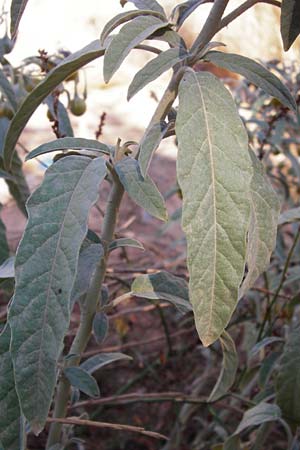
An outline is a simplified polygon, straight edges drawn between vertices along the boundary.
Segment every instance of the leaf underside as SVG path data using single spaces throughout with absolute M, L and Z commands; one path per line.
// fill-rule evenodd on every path
M 70 315 L 70 298 L 76 273 L 79 250 L 87 231 L 87 220 L 90 209 L 97 199 L 97 187 L 104 178 L 106 171 L 105 161 L 101 158 L 93 159 L 81 156 L 60 159 L 49 168 L 42 184 L 34 193 L 28 201 L 29 220 L 16 256 L 16 291 L 9 312 L 8 318 L 12 332 L 11 352 L 16 376 L 16 386 L 23 413 L 36 434 L 43 428 L 51 402 L 56 380 L 56 364 L 62 348 L 64 335 L 68 328 Z
M 218 339 L 229 321 L 238 300 L 238 289 L 244 274 L 246 251 L 246 240 L 250 216 L 250 205 L 249 196 L 252 173 L 251 161 L 248 152 L 248 137 L 230 94 L 220 81 L 210 73 L 195 73 L 190 70 L 184 75 L 179 87 L 179 105 L 176 123 L 176 131 L 179 147 L 177 163 L 177 174 L 183 197 L 183 214 L 182 225 L 187 238 L 188 254 L 188 265 L 190 276 L 190 299 L 193 306 L 197 331 L 204 345 L 208 346 Z
M 281 22 L 280 26 L 281 30 L 281 34 L 284 46 L 284 50 L 287 51 L 292 45 L 300 33 L 300 0 L 283 0 L 281 6 Z

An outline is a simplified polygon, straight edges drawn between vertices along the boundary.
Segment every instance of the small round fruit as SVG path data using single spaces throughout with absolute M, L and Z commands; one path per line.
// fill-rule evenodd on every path
M 77 96 L 72 100 L 70 102 L 70 110 L 74 116 L 80 116 L 84 114 L 86 110 L 86 104 L 85 100 Z

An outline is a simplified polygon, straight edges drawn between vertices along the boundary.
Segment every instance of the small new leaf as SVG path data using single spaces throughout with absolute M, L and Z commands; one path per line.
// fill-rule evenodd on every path
M 109 246 L 109 251 L 112 251 L 118 248 L 125 247 L 130 247 L 142 250 L 144 250 L 144 248 L 142 244 L 138 241 L 134 239 L 128 238 L 120 238 L 111 242 L 111 243 Z
M 124 188 L 134 202 L 138 205 L 146 210 L 151 215 L 161 220 L 166 221 L 167 219 L 167 213 L 164 201 L 162 196 L 149 176 L 144 179 L 141 174 L 139 165 L 137 161 L 130 157 L 126 157 L 115 164 L 115 169 Z
M 98 385 L 96 381 L 87 371 L 82 368 L 78 367 L 70 367 L 65 369 L 64 370 L 64 374 L 67 378 L 72 386 L 77 389 L 89 396 L 93 398 L 98 397 L 100 393 Z
M 80 367 L 89 373 L 93 373 L 103 367 L 116 361 L 123 360 L 131 360 L 132 358 L 122 353 L 116 353 L 118 352 L 114 353 L 102 353 L 94 356 L 88 359 L 81 364 Z

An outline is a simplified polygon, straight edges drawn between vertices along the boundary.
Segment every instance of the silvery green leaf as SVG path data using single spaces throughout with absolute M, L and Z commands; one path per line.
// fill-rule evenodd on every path
M 123 360 L 129 360 L 133 359 L 129 356 L 122 353 L 116 353 L 118 352 L 114 353 L 101 353 L 97 355 L 93 356 L 85 361 L 80 365 L 80 367 L 89 373 L 93 373 L 103 367 L 116 361 Z
M 7 99 L 15 113 L 16 109 L 17 111 L 18 106 L 14 90 L 4 73 L 3 70 L 0 70 L 0 89 L 4 95 Z
M 269 265 L 271 255 L 276 245 L 277 225 L 280 208 L 280 203 L 265 173 L 264 167 L 254 154 L 252 150 L 249 151 L 253 166 L 254 172 L 251 184 L 250 200 L 251 204 L 251 214 L 248 238 L 247 259 L 248 272 L 240 288 L 239 297 L 241 298 L 254 284 L 259 275 L 265 271 Z
M 106 145 L 96 140 L 91 139 L 77 138 L 69 137 L 65 137 L 41 145 L 33 150 L 26 156 L 26 161 L 36 157 L 50 152 L 70 149 L 75 150 L 83 150 L 97 152 L 105 154 L 111 154 L 110 148 Z
M 233 434 L 235 436 L 239 434 L 246 429 L 250 427 L 257 426 L 268 422 L 275 421 L 281 418 L 281 411 L 279 407 L 275 404 L 271 404 L 264 402 L 262 402 L 255 406 L 256 407 L 251 408 L 244 413 L 242 420 L 237 428 Z
M 188 285 L 184 279 L 173 275 L 165 271 L 161 271 L 154 274 L 146 275 L 142 275 L 136 278 L 132 284 L 131 289 L 132 295 L 153 300 L 164 300 L 171 303 L 183 313 L 192 311 L 192 307 L 189 301 L 188 289 Z
M 24 440 L 25 436 L 24 427 L 24 420 L 21 413 L 17 394 L 15 388 L 13 368 L 11 357 L 9 350 L 11 335 L 9 324 L 5 328 L 0 335 L 0 439 L 4 450 L 24 450 Z
M 300 33 L 300 5 L 299 0 L 282 0 L 281 9 L 281 22 L 280 24 L 281 34 L 284 46 L 284 50 L 287 51 L 292 45 Z
M 16 387 L 23 412 L 33 431 L 37 434 L 44 426 L 50 406 L 57 376 L 56 363 L 62 350 L 64 336 L 69 326 L 70 314 L 70 298 L 75 278 L 80 247 L 87 232 L 87 222 L 90 209 L 97 199 L 99 185 L 106 175 L 106 163 L 102 158 L 92 159 L 81 156 L 62 158 L 47 170 L 43 184 L 33 193 L 28 202 L 29 220 L 17 252 L 15 265 L 16 271 L 16 287 L 8 318 L 12 333 L 11 351 L 16 377 Z
M 283 354 L 280 362 L 278 374 L 276 380 L 276 401 L 282 411 L 284 418 L 295 423 L 300 424 L 300 406 L 299 402 L 300 390 L 300 386 L 299 382 L 300 378 L 300 355 L 299 351 L 300 341 L 300 327 L 296 326 L 290 333 L 287 341 L 284 347 Z
M 270 336 L 272 337 L 267 337 L 263 339 L 257 343 L 255 345 L 250 351 L 249 354 L 249 359 L 254 357 L 263 349 L 267 346 L 275 342 L 284 342 L 283 338 L 282 338 L 275 336 Z
M 93 321 L 93 334 L 97 343 L 100 344 L 104 341 L 107 335 L 109 326 L 109 321 L 108 317 L 105 313 L 101 312 L 99 312 L 95 314 Z
M 286 224 L 300 221 L 300 207 L 296 207 L 285 211 L 279 216 L 278 225 L 282 225 Z
M 120 66 L 126 57 L 135 46 L 139 44 L 150 36 L 156 31 L 168 25 L 167 22 L 164 22 L 156 17 L 152 16 L 140 16 L 133 19 L 122 27 L 118 34 L 114 36 L 108 44 L 104 58 L 104 79 L 106 83 L 109 81 Z
M 10 13 L 11 19 L 10 31 L 13 39 L 14 38 L 15 38 L 17 34 L 20 21 L 25 10 L 28 0 L 12 0 L 11 5 Z
M 131 2 L 132 3 L 139 9 L 146 10 L 144 9 L 151 10 L 161 13 L 166 18 L 164 10 L 156 0 L 121 0 L 121 5 L 124 6 L 127 2 Z
M 165 122 L 160 122 L 153 125 L 153 126 L 146 130 L 145 134 L 144 134 L 139 146 L 139 154 L 138 159 L 140 166 L 141 172 L 143 177 L 146 175 L 152 159 L 152 157 L 155 151 L 159 146 L 165 134 L 168 130 L 168 127 Z
M 151 15 L 159 18 L 164 21 L 166 17 L 159 12 L 152 10 L 142 10 L 137 10 L 127 11 L 119 14 L 112 18 L 104 27 L 101 34 L 100 38 L 100 42 L 103 44 L 109 35 L 114 29 L 123 24 L 139 16 Z
M 64 374 L 67 378 L 72 386 L 77 389 L 89 396 L 94 398 L 100 395 L 99 387 L 96 381 L 87 371 L 80 367 L 69 367 L 64 369 Z
M 226 394 L 233 384 L 234 383 L 237 370 L 238 366 L 238 356 L 236 350 L 235 344 L 231 337 L 227 332 L 223 332 L 220 339 L 223 355 L 222 368 L 218 379 L 207 401 L 210 402 L 214 402 L 216 401 Z
M 127 101 L 129 100 L 138 92 L 142 89 L 148 84 L 156 79 L 165 72 L 173 67 L 178 63 L 184 60 L 188 56 L 186 52 L 182 47 L 168 49 L 161 53 L 153 59 L 148 62 L 141 70 L 137 72 L 132 81 L 128 89 Z
M 136 248 L 142 250 L 144 250 L 144 248 L 142 244 L 138 241 L 136 239 L 126 238 L 120 238 L 111 242 L 109 246 L 109 251 L 112 251 L 118 248 L 123 247 L 131 247 Z
M 190 276 L 190 299 L 193 306 L 196 326 L 200 338 L 205 346 L 212 344 L 223 332 L 230 319 L 238 300 L 238 289 L 244 275 L 246 252 L 246 241 L 250 216 L 250 184 L 253 172 L 251 161 L 248 151 L 248 136 L 229 92 L 216 77 L 208 73 L 195 73 L 188 69 L 183 77 L 179 86 L 179 105 L 176 123 L 176 133 L 179 145 L 177 164 L 178 181 L 183 195 L 183 212 L 182 225 L 187 238 L 188 252 L 188 265 Z
M 151 215 L 161 220 L 166 221 L 167 219 L 167 213 L 164 201 L 162 196 L 149 176 L 144 179 L 141 174 L 138 162 L 134 159 L 130 157 L 126 157 L 115 164 L 115 169 L 124 188 L 134 202 L 138 205 L 146 210 Z
M 16 257 L 11 257 L 6 260 L 0 265 L 0 279 L 13 278 L 14 278 L 15 274 L 14 266 L 15 258 Z
M 248 79 L 249 81 L 263 90 L 268 94 L 276 98 L 284 105 L 292 110 L 297 111 L 297 106 L 295 100 L 286 86 L 282 83 L 280 79 L 271 72 L 263 67 L 262 65 L 251 59 L 241 55 L 214 51 L 206 53 L 205 60 L 209 61 L 218 66 L 226 69 L 232 72 L 238 73 Z
M 73 73 L 90 62 L 104 55 L 105 49 L 100 44 L 99 40 L 95 40 L 84 48 L 72 54 L 66 58 L 49 72 L 46 76 L 37 86 L 25 99 L 19 108 L 12 121 L 9 128 L 4 146 L 3 153 L 5 167 L 8 171 L 11 166 L 12 158 L 15 151 L 16 144 L 24 128 L 32 115 L 37 108 L 54 89 L 64 80 Z

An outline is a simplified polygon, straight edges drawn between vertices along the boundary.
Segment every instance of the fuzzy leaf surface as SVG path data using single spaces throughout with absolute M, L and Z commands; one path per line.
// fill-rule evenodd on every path
M 11 21 L 10 30 L 12 37 L 13 38 L 17 35 L 19 24 L 26 7 L 28 0 L 12 0 L 11 5 L 10 13 L 11 17 Z
M 232 72 L 238 73 L 248 79 L 249 81 L 280 101 L 283 105 L 295 111 L 297 110 L 297 106 L 295 100 L 286 86 L 282 83 L 280 79 L 271 72 L 263 67 L 262 65 L 251 59 L 240 55 L 215 51 L 211 51 L 205 55 L 205 59 L 220 67 L 224 68 Z
M 300 0 L 283 0 L 281 6 L 281 19 L 280 26 L 281 34 L 284 46 L 284 50 L 287 51 L 292 45 L 300 33 Z
M 179 105 L 176 123 L 176 133 L 179 145 L 177 164 L 177 174 L 183 197 L 183 212 L 182 225 L 187 237 L 190 299 L 193 306 L 196 326 L 200 338 L 205 346 L 212 344 L 222 334 L 232 315 L 238 299 L 238 289 L 244 274 L 246 251 L 246 240 L 250 216 L 250 204 L 249 197 L 252 167 L 248 151 L 248 136 L 229 92 L 216 77 L 208 73 L 195 73 L 189 70 L 183 77 L 179 87 Z
M 220 398 L 225 395 L 234 383 L 237 370 L 238 366 L 238 356 L 236 350 L 235 344 L 231 337 L 227 332 L 223 332 L 222 337 L 221 335 L 220 339 L 223 354 L 222 367 L 219 377 L 208 399 L 208 402 L 212 402 L 216 401 Z
M 276 380 L 276 401 L 280 408 L 285 419 L 294 423 L 299 424 L 300 422 L 300 406 L 299 402 L 300 388 L 300 356 L 299 352 L 300 340 L 300 327 L 298 326 L 292 330 L 284 347 L 283 353 L 280 364 L 278 374 Z
M 162 271 L 149 275 L 142 275 L 136 278 L 132 284 L 131 289 L 132 295 L 153 300 L 164 300 L 171 303 L 183 313 L 192 311 L 192 307 L 189 301 L 188 285 L 186 281 L 169 273 L 164 271 Z
M 80 391 L 93 398 L 98 397 L 100 393 L 98 385 L 96 381 L 87 371 L 82 368 L 78 367 L 71 367 L 64 369 L 64 374 L 68 379 L 71 385 L 75 388 L 80 390 Z
M 107 335 L 109 326 L 109 321 L 108 317 L 105 313 L 101 312 L 99 312 L 95 314 L 93 321 L 93 334 L 95 339 L 98 344 L 101 344 L 105 339 Z
M 110 154 L 110 148 L 106 145 L 102 143 L 92 139 L 77 138 L 69 137 L 65 137 L 41 145 L 32 151 L 26 156 L 26 160 L 29 160 L 38 156 L 55 151 L 72 149 L 75 150 L 84 150 L 102 153 L 105 154 Z
M 134 47 L 146 39 L 156 31 L 168 25 L 169 24 L 153 16 L 140 16 L 142 17 L 137 17 L 123 26 L 118 34 L 113 37 L 107 47 L 104 58 L 104 79 L 106 83 L 109 81 L 120 66 L 126 57 Z
M 47 170 L 43 183 L 32 195 L 28 202 L 29 220 L 16 256 L 16 287 L 8 318 L 12 332 L 11 352 L 16 376 L 16 387 L 23 412 L 35 433 L 39 432 L 44 426 L 50 406 L 56 381 L 56 364 L 63 346 L 63 339 L 69 325 L 70 313 L 70 298 L 76 274 L 79 251 L 87 231 L 87 221 L 90 209 L 97 199 L 99 185 L 106 175 L 105 161 L 101 158 L 93 159 L 81 156 L 71 157 L 60 159 Z
M 15 388 L 13 368 L 11 357 L 9 350 L 11 335 L 10 328 L 7 324 L 5 328 L 0 335 L 0 439 L 4 450 L 23 450 L 24 448 L 23 442 L 24 438 L 24 425 Z
M 253 164 L 254 172 L 251 184 L 250 200 L 251 202 L 251 215 L 248 239 L 247 260 L 248 272 L 241 286 L 239 296 L 242 297 L 254 284 L 259 275 L 265 271 L 269 265 L 271 255 L 276 245 L 277 225 L 280 208 L 280 203 L 267 177 L 263 166 L 251 149 L 250 156 Z
M 165 72 L 175 66 L 179 62 L 184 60 L 187 56 L 186 51 L 181 47 L 177 48 L 172 48 L 165 51 L 161 53 L 156 57 L 148 62 L 141 70 L 137 72 L 132 81 L 128 89 L 127 101 L 129 100 L 138 92 L 142 89 L 148 84 L 156 79 Z
M 242 420 L 233 435 L 236 436 L 249 427 L 257 426 L 271 421 L 275 421 L 281 418 L 281 411 L 279 407 L 275 404 L 271 404 L 264 402 L 262 402 L 254 407 L 246 411 L 243 416 Z
M 120 238 L 111 242 L 111 243 L 109 246 L 109 251 L 112 251 L 118 248 L 125 247 L 130 247 L 142 250 L 144 250 L 144 248 L 143 246 L 138 240 L 129 238 Z
M 25 99 L 18 110 L 11 122 L 6 138 L 3 151 L 4 163 L 6 170 L 10 169 L 13 153 L 14 153 L 16 144 L 24 128 L 32 115 L 37 108 L 44 100 L 62 81 L 82 67 L 94 60 L 104 55 L 105 49 L 100 46 L 99 40 L 95 40 L 84 48 L 70 55 L 50 71 L 47 75 Z
M 122 353 L 116 353 L 102 353 L 94 356 L 88 359 L 81 364 L 80 367 L 89 373 L 93 373 L 103 367 L 116 361 L 123 360 L 129 360 L 133 359 L 129 356 Z
M 152 159 L 153 155 L 155 151 L 159 146 L 165 134 L 168 130 L 168 126 L 163 122 L 155 123 L 151 128 L 147 129 L 140 143 L 138 160 L 140 165 L 141 173 L 143 177 L 146 175 Z
M 141 174 L 138 162 L 132 158 L 128 157 L 123 159 L 115 164 L 115 169 L 124 188 L 133 201 L 138 205 L 146 210 L 151 215 L 161 220 L 166 221 L 167 219 L 167 213 L 164 201 L 162 196 L 149 176 L 144 179 Z

